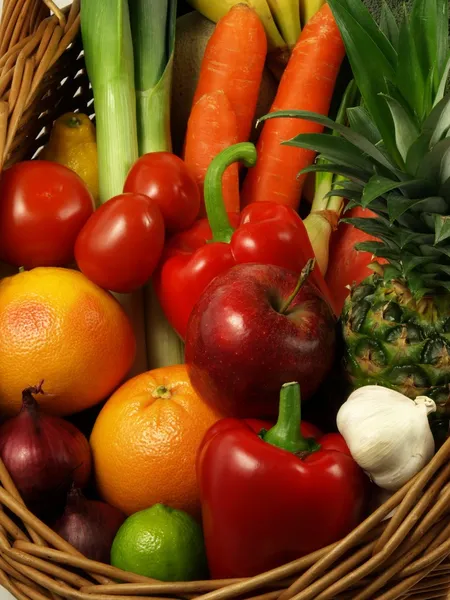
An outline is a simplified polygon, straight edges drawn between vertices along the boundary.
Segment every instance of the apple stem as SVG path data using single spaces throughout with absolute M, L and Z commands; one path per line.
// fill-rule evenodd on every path
M 295 288 L 292 293 L 286 301 L 282 306 L 280 310 L 280 314 L 286 314 L 290 306 L 299 292 L 305 282 L 308 278 L 310 274 L 313 270 L 315 266 L 316 260 L 314 259 L 309 259 L 305 266 L 302 270 L 298 280 Z
M 204 196 L 205 206 L 209 223 L 213 234 L 212 241 L 229 243 L 234 232 L 229 220 L 224 201 L 222 189 L 222 180 L 224 173 L 229 166 L 234 163 L 240 161 L 247 167 L 252 167 L 256 164 L 257 154 L 255 146 L 251 143 L 247 142 L 243 142 L 234 145 L 227 148 L 218 154 L 212 161 L 207 170 L 204 182 Z
M 280 396 L 279 413 L 277 423 L 270 430 L 266 432 L 263 438 L 264 441 L 292 453 L 310 453 L 320 448 L 314 440 L 304 438 L 300 431 L 301 417 L 301 404 L 300 385 L 296 382 L 290 382 L 283 385 L 281 389 Z

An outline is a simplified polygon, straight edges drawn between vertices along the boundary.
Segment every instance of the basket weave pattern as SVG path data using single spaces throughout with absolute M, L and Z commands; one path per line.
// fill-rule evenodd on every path
M 20 600 L 132 600 L 138 598 L 150 600 L 198 599 L 205 600 L 226 600 L 250 598 L 254 600 L 393 600 L 398 598 L 415 600 L 450 599 L 450 440 L 448 440 L 427 467 L 392 497 L 342 541 L 288 564 L 250 579 L 175 583 L 163 583 L 88 560 L 27 510 L 2 462 L 0 461 L 0 583 Z M 0 24 L 0 170 L 20 160 L 33 157 L 46 141 L 49 129 L 55 118 L 68 111 L 93 112 L 92 97 L 84 67 L 79 30 L 79 0 L 75 0 L 68 11 L 61 11 L 49 0 L 4 0 L 2 20 Z

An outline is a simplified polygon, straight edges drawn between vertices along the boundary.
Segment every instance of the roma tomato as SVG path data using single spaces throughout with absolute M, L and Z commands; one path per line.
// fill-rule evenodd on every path
M 101 287 L 119 293 L 126 293 L 134 291 L 146 283 L 151 276 L 160 258 L 164 244 L 164 221 L 158 206 L 153 200 L 141 194 L 124 193 L 111 199 L 94 212 L 80 232 L 75 245 L 75 258 L 80 269 L 89 279 Z
M 73 261 L 74 246 L 78 233 L 93 212 L 94 207 L 92 197 L 81 178 L 70 169 L 62 165 L 48 161 L 35 160 L 17 163 L 3 172 L 0 181 L 0 259 L 10 264 L 28 269 L 40 266 L 63 266 Z
M 146 195 L 154 200 L 158 204 L 164 219 L 166 230 L 171 233 L 184 230 L 190 227 L 197 217 L 200 209 L 200 194 L 198 186 L 189 169 L 182 159 L 169 152 L 156 152 L 146 154 L 139 158 L 130 170 L 125 183 L 124 192 L 132 192 Z

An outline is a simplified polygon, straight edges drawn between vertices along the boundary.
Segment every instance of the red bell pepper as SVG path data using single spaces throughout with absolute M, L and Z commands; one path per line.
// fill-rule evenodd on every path
M 212 578 L 248 577 L 271 569 L 321 548 L 344 537 L 363 519 L 370 482 L 351 456 L 344 439 L 338 434 L 322 435 L 315 427 L 312 432 L 314 438 L 303 437 L 309 433 L 307 427 L 300 429 L 300 388 L 296 382 L 283 385 L 280 396 L 280 410 L 277 424 L 267 431 L 255 432 L 257 421 L 248 422 L 227 418 L 216 423 L 206 434 L 199 451 L 197 464 L 206 548 Z
M 272 202 L 252 203 L 239 215 L 226 213 L 222 193 L 222 177 L 225 170 L 234 162 L 241 161 L 248 167 L 254 166 L 257 157 L 255 146 L 250 143 L 239 143 L 223 151 L 212 161 L 205 178 L 204 187 L 205 204 L 208 218 L 196 222 L 192 228 L 173 237 L 167 245 L 160 266 L 154 278 L 155 289 L 167 318 L 179 335 L 184 339 L 190 314 L 205 288 L 218 275 L 237 264 L 244 263 L 272 264 L 300 273 L 306 263 L 314 254 L 306 229 L 299 215 L 291 208 Z M 330 294 L 320 271 L 317 267 L 311 275 L 311 280 L 329 303 L 333 306 Z

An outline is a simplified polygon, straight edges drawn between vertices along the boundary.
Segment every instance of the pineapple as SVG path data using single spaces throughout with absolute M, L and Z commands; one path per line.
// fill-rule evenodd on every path
M 338 124 L 323 116 L 304 111 L 282 111 L 265 117 L 299 117 L 322 124 L 341 135 L 303 134 L 286 143 L 320 152 L 321 160 L 303 172 L 332 172 L 337 178 L 335 188 L 329 195 L 342 196 L 350 200 L 348 206 L 370 207 L 377 217 L 346 220 L 379 240 L 360 244 L 359 248 L 385 260 L 373 263 L 374 274 L 351 290 L 341 317 L 345 346 L 345 363 L 353 385 L 379 384 L 395 389 L 408 396 L 429 395 L 439 404 L 442 415 L 450 415 L 450 96 L 445 93 L 450 67 L 448 32 L 448 0 L 414 0 L 399 24 L 385 4 L 378 26 L 361 0 L 328 0 L 344 39 L 354 78 L 361 95 L 361 104 L 347 111 L 349 128 Z

